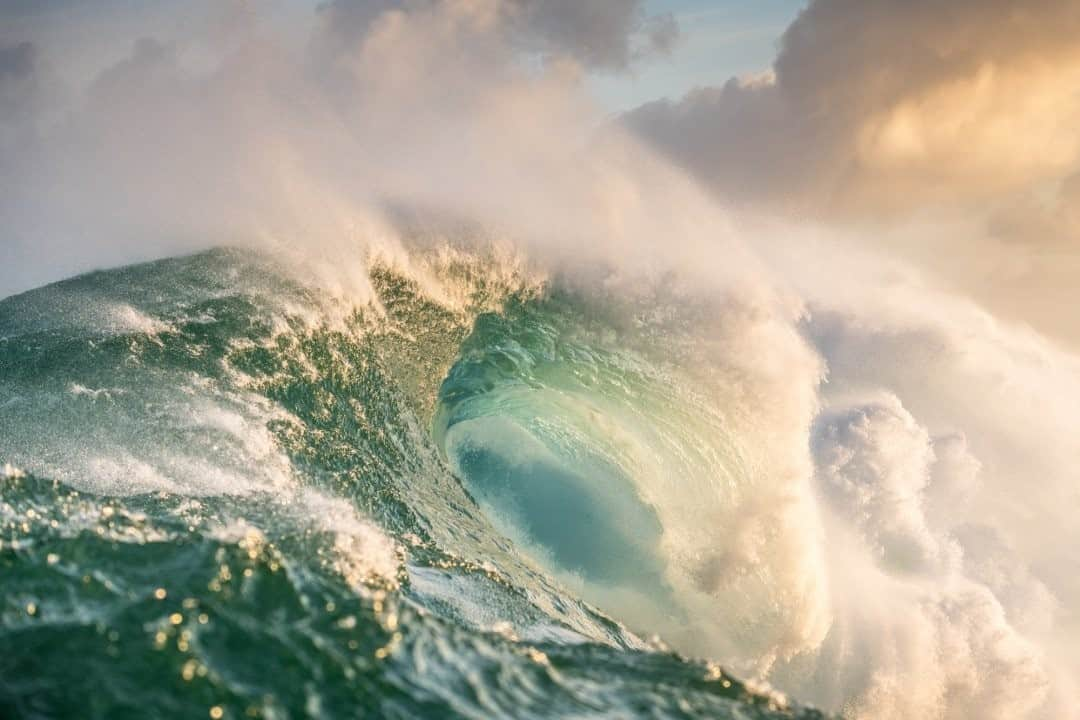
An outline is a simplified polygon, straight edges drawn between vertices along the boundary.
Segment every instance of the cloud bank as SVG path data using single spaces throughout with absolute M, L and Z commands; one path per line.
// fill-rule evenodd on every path
M 660 101 L 633 111 L 626 121 L 695 170 L 701 177 L 724 193 L 849 213 L 909 210 L 919 205 L 986 200 L 1040 181 L 1060 179 L 1076 169 L 1080 144 L 1074 131 L 1080 112 L 1080 52 L 1074 40 L 1080 30 L 1080 8 L 1067 0 L 952 0 L 948 2 L 880 0 L 814 0 L 785 32 L 772 73 L 697 91 L 678 102 Z

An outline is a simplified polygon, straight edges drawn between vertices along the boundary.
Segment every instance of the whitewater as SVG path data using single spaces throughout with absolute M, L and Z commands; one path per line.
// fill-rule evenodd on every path
M 1072 350 L 986 310 L 947 282 L 895 256 L 884 241 L 724 204 L 605 116 L 588 96 L 574 57 L 537 60 L 530 27 L 502 1 L 448 0 L 361 13 L 330 3 L 302 25 L 206 13 L 190 47 L 139 39 L 80 93 L 48 92 L 2 119 L 0 185 L 0 553 L 0 716 L 18 718 L 646 717 L 1067 720 L 1080 714 L 1080 563 L 1077 559 L 1080 361 Z M 52 87 L 45 62 L 34 88 Z

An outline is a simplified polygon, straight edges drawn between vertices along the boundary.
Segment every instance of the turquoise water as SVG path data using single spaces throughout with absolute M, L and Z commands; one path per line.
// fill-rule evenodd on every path
M 489 268 L 490 258 L 460 255 L 437 266 L 442 282 L 459 290 L 456 302 L 436 298 L 402 270 L 379 265 L 370 273 L 373 296 L 349 304 L 312 288 L 264 257 L 221 250 L 88 275 L 0 301 L 0 716 L 15 718 L 634 717 L 813 718 L 821 715 L 745 685 L 710 662 L 686 659 L 663 643 L 693 623 L 669 571 L 672 537 L 662 506 L 663 479 L 699 473 L 722 478 L 742 473 L 737 444 L 723 436 L 723 418 L 654 353 L 657 346 L 633 316 L 559 282 L 537 283 Z

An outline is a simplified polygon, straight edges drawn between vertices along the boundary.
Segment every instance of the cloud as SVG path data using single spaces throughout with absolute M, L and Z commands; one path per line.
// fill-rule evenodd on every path
M 856 213 L 906 210 L 915 205 L 980 200 L 1062 174 L 1077 166 L 1080 142 L 1074 131 L 1080 115 L 1080 52 L 1074 40 L 1080 30 L 1080 10 L 1070 0 L 953 0 L 949 2 L 878 0 L 814 0 L 785 32 L 772 74 L 758 81 L 733 80 L 720 87 L 699 89 L 679 101 L 658 101 L 628 114 L 626 122 L 725 194 L 836 212 Z
M 1080 170 L 1080 44 L 1080 6 L 1071 0 L 910 0 L 813 0 L 784 33 L 773 69 L 758 77 L 732 79 L 721 85 L 697 89 L 679 100 L 658 100 L 625 115 L 624 124 L 687 169 L 722 199 L 741 208 L 853 228 L 859 244 L 877 246 L 914 262 L 1013 321 L 1027 323 L 1064 342 L 1080 347 L 1080 327 L 1061 309 L 1078 301 L 1073 278 L 1080 267 L 1076 178 Z
M 678 27 L 672 14 L 647 15 L 642 0 L 603 0 L 585 3 L 569 0 L 481 0 L 477 2 L 456 4 L 474 13 L 485 16 L 492 26 L 497 26 L 523 50 L 554 58 L 571 58 L 589 67 L 610 70 L 624 70 L 634 61 L 650 54 L 669 52 L 678 38 Z M 410 14 L 428 11 L 439 4 L 433 0 L 370 0 L 366 2 L 335 0 L 320 7 L 331 35 L 338 43 L 349 44 L 367 33 L 373 23 L 392 11 Z
M 515 26 L 523 30 L 538 51 L 570 55 L 592 66 L 611 69 L 625 69 L 634 59 L 656 52 L 669 52 L 678 37 L 678 27 L 671 13 L 647 18 L 641 0 L 623 0 L 615 2 L 583 3 L 576 0 L 518 0 L 511 7 Z
M 33 43 L 25 41 L 10 45 L 0 45 L 0 148 L 6 153 L 13 152 L 24 139 L 39 100 L 40 91 L 37 64 L 37 50 Z
M 1005 241 L 1015 243 L 1027 243 L 1036 242 L 1051 249 L 1080 245 L 1080 171 L 1063 180 L 1052 194 L 1045 196 L 1023 195 L 1006 204 L 991 217 L 990 230 L 993 235 Z
M 34 63 L 34 49 L 32 43 L 25 41 L 14 45 L 0 48 L 0 77 L 6 83 L 28 76 L 32 71 Z

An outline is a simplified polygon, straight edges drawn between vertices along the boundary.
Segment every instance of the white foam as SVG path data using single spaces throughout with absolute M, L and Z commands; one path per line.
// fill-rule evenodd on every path
M 312 489 L 306 489 L 298 493 L 297 499 L 304 504 L 305 514 L 315 520 L 320 527 L 334 533 L 334 567 L 354 588 L 363 589 L 372 579 L 395 585 L 397 581 L 397 572 L 401 562 L 399 550 L 395 542 L 374 524 L 361 516 L 353 505 L 343 499 L 329 496 Z
M 75 396 L 86 397 L 95 400 L 102 398 L 106 400 L 110 400 L 116 395 L 120 395 L 124 393 L 123 388 L 107 388 L 93 389 L 76 382 L 69 384 L 68 389 L 69 393 Z

